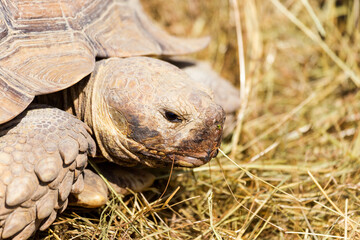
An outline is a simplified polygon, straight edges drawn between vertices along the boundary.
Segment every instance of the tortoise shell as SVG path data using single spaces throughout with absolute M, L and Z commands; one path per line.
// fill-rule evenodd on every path
M 74 84 L 93 71 L 95 63 L 95 57 L 124 57 L 140 55 L 176 55 L 189 53 L 200 50 L 208 44 L 209 38 L 189 39 L 184 39 L 171 36 L 155 25 L 145 14 L 138 0 L 3 0 L 1 4 L 0 17 L 0 124 L 9 121 L 23 111 L 32 101 L 35 95 L 47 94 L 64 89 Z

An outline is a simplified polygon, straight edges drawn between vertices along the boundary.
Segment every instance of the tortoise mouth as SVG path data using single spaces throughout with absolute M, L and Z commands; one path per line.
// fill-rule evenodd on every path
M 198 154 L 196 156 L 192 156 L 188 155 L 189 156 L 177 155 L 170 155 L 170 159 L 174 159 L 174 165 L 180 167 L 190 167 L 188 168 L 198 167 L 209 162 L 212 158 L 216 157 L 218 153 L 218 149 L 216 147 L 216 149 L 202 156 Z
M 183 167 L 192 168 L 200 166 L 209 162 L 213 158 L 217 156 L 218 152 L 218 147 L 213 150 L 209 151 L 205 153 L 169 153 L 157 152 L 153 150 L 142 152 L 143 157 L 140 159 L 143 159 L 146 165 L 154 167 L 159 166 L 169 166 L 173 165 L 176 167 Z

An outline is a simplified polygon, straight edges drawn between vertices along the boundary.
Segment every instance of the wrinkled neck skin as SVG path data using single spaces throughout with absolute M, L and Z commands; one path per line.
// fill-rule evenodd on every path
M 144 165 L 150 167 L 174 166 L 189 167 L 196 167 L 206 163 L 212 158 L 216 156 L 221 140 L 223 124 L 225 119 L 225 114 L 222 108 L 216 104 L 206 90 L 193 83 L 187 75 L 179 69 L 165 62 L 150 58 L 139 57 L 123 59 L 109 59 L 98 63 L 88 82 L 81 83 L 86 85 L 80 93 L 76 109 L 77 114 L 92 130 L 102 155 L 108 160 L 123 166 L 131 166 Z
M 139 158 L 128 150 L 128 147 L 135 143 L 129 142 L 125 135 L 120 131 L 118 126 L 116 126 L 110 114 L 109 107 L 104 97 L 106 88 L 106 83 L 100 78 L 95 78 L 98 69 L 97 68 L 86 83 L 85 81 L 84 96 L 79 97 L 79 102 L 76 108 L 79 113 L 80 119 L 84 121 L 92 130 L 97 142 L 98 148 L 101 151 L 96 154 L 100 154 L 108 160 L 116 163 L 120 165 L 129 167 L 136 166 L 143 163 Z

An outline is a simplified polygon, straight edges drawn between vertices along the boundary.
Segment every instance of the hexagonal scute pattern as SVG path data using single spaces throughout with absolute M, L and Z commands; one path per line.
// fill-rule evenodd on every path
M 144 12 L 138 0 L 39 0 L 25 1 L 5 0 L 1 3 L 0 15 L 0 124 L 10 120 L 24 110 L 31 102 L 35 95 L 46 94 L 64 89 L 74 84 L 94 70 L 95 56 L 104 57 L 121 57 L 145 55 L 174 55 L 190 53 L 204 48 L 209 43 L 209 38 L 191 39 L 183 39 L 172 36 L 153 24 Z
M 10 238 L 15 239 L 25 239 L 31 236 L 36 229 L 44 230 L 55 220 L 57 213 L 61 212 L 66 208 L 70 192 L 79 193 L 84 186 L 82 171 L 87 166 L 87 154 L 95 155 L 95 143 L 87 131 L 87 126 L 82 122 L 71 115 L 58 109 L 41 105 L 34 105 L 16 118 L 0 128 L 0 239 Z

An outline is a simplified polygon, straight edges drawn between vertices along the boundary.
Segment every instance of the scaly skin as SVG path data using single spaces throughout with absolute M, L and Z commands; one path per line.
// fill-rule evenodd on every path
M 166 60 L 178 67 L 184 71 L 192 78 L 194 82 L 201 84 L 213 91 L 214 97 L 214 101 L 221 106 L 222 106 L 226 114 L 226 122 L 225 120 L 223 135 L 225 137 L 231 134 L 236 125 L 236 112 L 240 107 L 240 91 L 237 89 L 229 82 L 214 71 L 208 63 L 189 59 L 177 58 L 171 58 Z
M 0 127 L 0 238 L 27 239 L 38 228 L 45 229 L 55 220 L 57 213 L 61 212 L 66 208 L 70 192 L 77 193 L 81 192 L 84 186 L 82 172 L 87 163 L 87 154 L 95 155 L 95 143 L 87 132 L 85 124 L 66 112 L 41 105 L 34 105 L 15 119 Z
M 98 62 L 96 68 L 85 89 L 85 96 L 78 101 L 82 104 L 81 118 L 93 129 L 96 140 L 104 157 L 113 162 L 126 166 L 146 165 L 151 167 L 162 166 L 170 166 L 174 162 L 174 166 L 195 167 L 206 163 L 217 154 L 217 150 L 220 144 L 225 116 L 223 109 L 213 101 L 212 97 L 208 95 L 208 90 L 195 83 L 189 76 L 173 65 L 156 59 L 143 57 L 133 57 L 124 59 L 114 58 Z
M 155 179 L 155 176 L 148 172 L 141 169 L 120 167 L 113 163 L 103 163 L 98 165 L 99 168 L 103 176 L 105 176 L 107 180 L 117 194 L 124 196 L 130 194 L 129 188 L 134 192 L 140 192 L 152 185 Z M 69 204 L 89 208 L 96 208 L 105 205 L 108 199 L 108 189 L 106 183 L 102 180 L 100 176 L 88 169 L 85 169 L 84 174 L 84 190 L 78 194 L 72 194 L 70 197 Z

